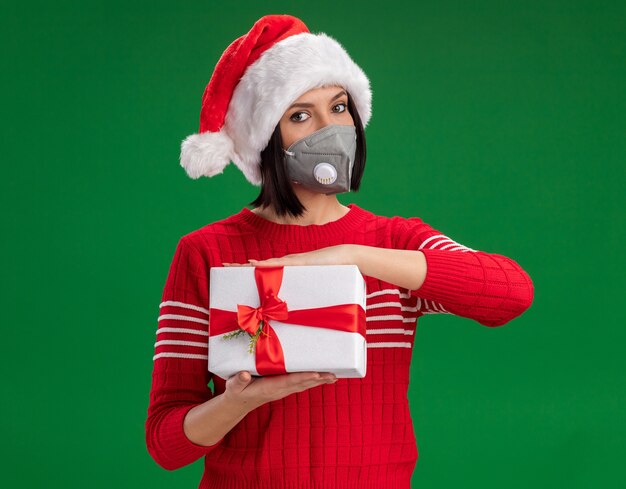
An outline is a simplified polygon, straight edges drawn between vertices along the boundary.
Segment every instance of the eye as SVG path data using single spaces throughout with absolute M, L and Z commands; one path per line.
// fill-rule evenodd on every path
M 305 115 L 309 115 L 304 112 L 297 112 L 293 114 L 292 115 L 289 119 L 295 122 L 302 122 L 307 119 L 295 118 L 295 117 L 302 114 Z
M 335 107 L 343 106 L 343 110 L 339 111 L 339 113 L 345 112 L 346 109 L 347 111 L 347 104 L 342 102 L 343 103 L 340 103 L 334 106 Z

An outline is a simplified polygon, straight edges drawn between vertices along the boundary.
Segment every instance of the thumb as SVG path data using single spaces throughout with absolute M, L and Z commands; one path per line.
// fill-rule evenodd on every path
M 252 377 L 248 371 L 242 371 L 230 377 L 229 382 L 230 383 L 229 388 L 238 393 L 242 391 L 249 383 Z

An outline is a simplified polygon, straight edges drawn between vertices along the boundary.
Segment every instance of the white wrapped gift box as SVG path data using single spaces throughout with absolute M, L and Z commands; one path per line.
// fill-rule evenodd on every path
M 323 315 L 311 326 L 268 318 L 271 329 L 265 329 L 261 322 L 261 331 L 273 331 L 280 342 L 286 372 L 314 371 L 319 372 L 332 372 L 339 378 L 360 378 L 366 375 L 367 348 L 365 337 L 366 283 L 356 265 L 293 266 L 273 267 L 282 269 L 282 277 L 276 297 L 285 302 L 287 311 L 323 308 L 344 305 L 350 310 L 351 331 L 342 331 L 331 328 L 332 324 Z M 224 380 L 244 369 L 257 377 L 261 375 L 257 369 L 257 358 L 260 342 L 270 340 L 261 333 L 251 353 L 251 335 L 246 331 L 233 337 L 232 332 L 242 329 L 235 318 L 240 304 L 254 308 L 261 306 L 260 292 L 255 273 L 267 272 L 266 267 L 211 267 L 210 272 L 210 291 L 208 369 Z M 211 332 L 211 324 L 214 317 L 216 326 Z M 224 313 L 230 317 L 231 321 L 224 321 Z M 233 326 L 225 328 L 225 323 Z

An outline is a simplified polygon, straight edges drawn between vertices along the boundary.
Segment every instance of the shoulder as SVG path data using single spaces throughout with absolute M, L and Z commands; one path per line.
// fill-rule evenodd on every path
M 363 227 L 363 232 L 370 236 L 375 237 L 374 242 L 380 247 L 399 249 L 415 248 L 431 235 L 433 234 L 433 230 L 429 225 L 425 223 L 421 217 L 405 217 L 396 213 L 382 214 L 364 210 L 365 220 Z
M 237 213 L 204 225 L 198 228 L 192 230 L 180 237 L 180 244 L 193 249 L 202 253 L 209 249 L 219 245 L 220 237 L 225 237 L 241 235 L 244 231 L 241 221 L 239 217 L 241 213 Z
M 403 232 L 410 228 L 413 228 L 421 226 L 429 226 L 419 217 L 406 217 L 395 214 L 390 215 L 376 214 L 370 211 L 364 210 L 368 220 L 377 223 L 379 227 L 384 227 L 390 234 L 394 234 Z
M 425 221 L 422 217 L 416 216 L 412 216 L 406 217 L 395 213 L 390 215 L 379 215 L 373 214 L 378 221 L 378 229 L 383 229 L 390 241 L 390 245 L 396 249 L 417 249 L 430 238 L 441 233 Z

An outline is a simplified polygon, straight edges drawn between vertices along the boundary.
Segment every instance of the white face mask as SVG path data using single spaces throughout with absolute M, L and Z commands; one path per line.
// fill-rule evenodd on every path
M 324 194 L 332 194 L 349 192 L 356 149 L 356 129 L 354 125 L 344 125 L 330 124 L 311 134 L 294 142 L 288 149 L 284 150 L 289 176 L 291 180 Z

